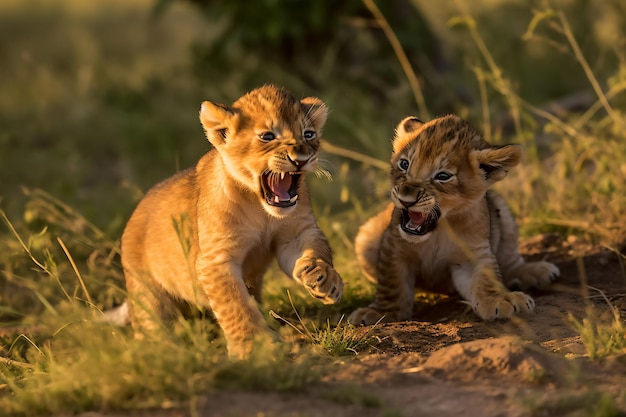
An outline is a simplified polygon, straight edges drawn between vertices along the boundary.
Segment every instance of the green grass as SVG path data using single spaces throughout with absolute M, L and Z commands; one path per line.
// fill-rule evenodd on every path
M 383 403 L 381 399 L 371 394 L 354 387 L 340 387 L 326 394 L 327 398 L 339 404 L 353 405 L 352 404 L 364 406 L 364 407 L 377 409 L 382 408 Z
M 80 412 L 90 410 L 137 410 L 162 407 L 181 406 L 193 398 L 217 389 L 237 388 L 242 389 L 285 391 L 302 390 L 319 379 L 315 357 L 307 354 L 289 356 L 290 351 L 268 351 L 259 345 L 250 359 L 242 362 L 226 360 L 225 350 L 216 336 L 217 332 L 204 321 L 178 323 L 172 331 L 166 331 L 151 341 L 137 341 L 127 331 L 87 322 L 75 310 L 75 320 L 46 323 L 56 330 L 49 338 L 35 342 L 19 339 L 11 348 L 11 355 L 17 357 L 16 363 L 0 366 L 0 377 L 4 390 L 12 394 L 0 396 L 0 406 L 7 415 L 32 415 L 63 411 Z
M 562 393 L 554 397 L 541 401 L 533 400 L 528 405 L 532 416 L 557 415 L 567 417 L 581 417 L 585 416 L 600 417 L 617 417 L 622 415 L 614 399 L 608 394 L 595 391 L 588 392 Z
M 38 0 L 27 3 L 15 0 L 0 3 L 0 203 L 4 220 L 0 229 L 0 326 L 37 326 L 37 331 L 0 336 L 0 409 L 8 415 L 43 415 L 99 410 L 129 410 L 157 407 L 188 407 L 196 397 L 215 389 L 300 390 L 319 382 L 336 356 L 354 354 L 374 343 L 366 332 L 344 324 L 342 317 L 372 297 L 374 288 L 361 282 L 351 243 L 359 225 L 385 204 L 388 181 L 385 165 L 390 153 L 394 126 L 405 116 L 427 110 L 432 116 L 454 111 L 476 125 L 492 143 L 521 142 L 527 151 L 522 165 L 498 186 L 516 214 L 523 236 L 543 232 L 576 235 L 614 249 L 626 240 L 624 219 L 626 172 L 626 64 L 618 43 L 625 38 L 626 14 L 620 2 L 559 2 L 533 10 L 522 0 L 445 3 L 415 2 L 439 35 L 448 58 L 447 71 L 413 75 L 390 55 L 371 54 L 369 62 L 339 63 L 331 46 L 319 71 L 316 91 L 284 67 L 252 54 L 213 68 L 194 61 L 194 50 L 219 41 L 219 32 L 192 10 L 179 3 L 155 20 L 149 0 L 95 2 Z M 324 134 L 328 142 L 351 152 L 325 153 L 334 180 L 309 178 L 317 220 L 334 247 L 336 266 L 348 284 L 340 306 L 324 307 L 273 269 L 268 275 L 263 308 L 281 318 L 266 317 L 286 342 L 282 352 L 259 350 L 247 363 L 228 362 L 219 330 L 211 320 L 180 321 L 164 330 L 158 344 L 136 341 L 129 330 L 93 323 L 93 318 L 125 298 L 119 255 L 119 238 L 126 220 L 147 188 L 193 162 L 209 147 L 196 116 L 202 100 L 231 102 L 254 85 L 276 81 L 299 94 L 321 96 L 332 109 Z M 591 357 L 623 352 L 624 329 L 619 317 L 597 322 L 591 315 L 576 322 Z M 547 113 L 548 103 L 579 92 L 589 93 L 589 110 Z M 380 407 L 376 398 L 346 390 L 336 400 Z M 424 103 L 416 103 L 416 86 L 422 76 L 442 88 L 424 91 Z M 364 27 L 357 27 L 358 39 L 371 39 Z
M 626 355 L 626 323 L 620 313 L 619 309 L 612 305 L 603 292 L 595 288 L 589 287 L 599 292 L 608 306 L 608 312 L 602 312 L 602 310 L 589 306 L 586 317 L 578 318 L 569 315 L 572 322 L 586 348 L 588 356 L 592 359 L 596 360 L 615 355 Z
M 608 320 L 599 318 L 592 314 L 580 320 L 573 319 L 574 326 L 581 336 L 581 339 L 585 345 L 588 354 L 591 359 L 598 359 L 617 354 L 626 354 L 626 330 L 624 322 L 617 312 L 612 318 Z

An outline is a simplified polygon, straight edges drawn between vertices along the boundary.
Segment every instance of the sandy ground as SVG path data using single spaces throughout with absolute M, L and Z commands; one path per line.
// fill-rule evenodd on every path
M 561 271 L 561 280 L 548 290 L 532 293 L 536 302 L 536 312 L 510 321 L 482 322 L 458 299 L 451 298 L 425 309 L 417 307 L 413 321 L 377 326 L 373 332 L 378 341 L 368 352 L 361 352 L 358 356 L 338 359 L 333 373 L 323 383 L 303 393 L 217 392 L 200 399 L 190 410 L 158 410 L 134 415 L 163 417 L 186 416 L 359 416 L 438 416 L 559 416 L 626 415 L 626 354 L 595 360 L 590 359 L 571 318 L 586 318 L 589 312 L 610 321 L 612 308 L 626 315 L 626 276 L 618 254 L 580 244 L 576 239 L 562 240 L 547 236 L 539 236 L 521 245 L 527 259 L 547 259 L 556 263 Z M 82 417 L 101 417 L 100 413 L 87 413 Z M 609 414 L 595 414 L 604 405 Z

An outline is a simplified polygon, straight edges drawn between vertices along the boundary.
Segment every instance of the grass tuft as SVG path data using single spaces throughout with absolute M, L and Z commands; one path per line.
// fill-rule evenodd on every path
M 106 325 L 67 318 L 57 321 L 54 336 L 12 347 L 9 353 L 24 358 L 20 361 L 12 359 L 0 360 L 0 385 L 6 384 L 12 392 L 11 396 L 0 396 L 0 407 L 9 415 L 36 415 L 54 412 L 78 413 L 90 410 L 137 410 L 184 404 L 190 397 L 202 395 L 215 389 L 238 389 L 284 391 L 302 390 L 319 381 L 320 370 L 314 356 L 305 354 L 293 355 L 288 344 L 269 350 L 259 345 L 247 361 L 230 361 L 220 340 L 210 336 L 217 333 L 205 320 L 181 323 L 175 328 L 164 330 L 150 340 L 135 340 L 127 329 L 116 329 Z
M 570 318 L 575 328 L 580 335 L 588 354 L 591 359 L 596 360 L 615 355 L 626 355 L 626 324 L 620 314 L 620 310 L 613 306 L 603 292 L 595 288 L 589 287 L 599 292 L 607 304 L 610 312 L 608 319 L 605 315 L 600 314 L 597 310 L 591 307 L 588 310 L 587 317 L 580 319 L 576 319 L 570 313 Z
M 290 328 L 311 344 L 315 350 L 326 355 L 335 356 L 339 356 L 356 355 L 361 351 L 374 344 L 376 340 L 371 334 L 376 326 L 370 326 L 365 328 L 355 326 L 347 322 L 342 324 L 344 316 L 340 317 L 336 325 L 332 325 L 328 318 L 324 326 L 318 326 L 312 319 L 304 320 L 294 305 L 290 291 L 287 294 L 297 320 L 295 324 L 271 310 L 270 315 Z
M 376 326 L 360 327 L 355 326 L 349 323 L 342 324 L 343 315 L 336 326 L 332 326 L 328 320 L 323 328 L 314 328 L 313 339 L 314 345 L 326 353 L 332 356 L 340 356 L 355 355 L 375 344 L 377 340 L 371 334 L 374 330 Z
M 527 402 L 532 416 L 556 415 L 566 417 L 580 417 L 584 416 L 599 417 L 617 417 L 623 415 L 615 401 L 609 394 L 595 391 L 588 392 L 562 393 L 545 400 L 532 399 Z

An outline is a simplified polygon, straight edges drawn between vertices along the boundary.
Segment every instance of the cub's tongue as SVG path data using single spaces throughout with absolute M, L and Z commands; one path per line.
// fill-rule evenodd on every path
M 291 197 L 288 192 L 292 184 L 292 180 L 291 175 L 287 174 L 283 174 L 283 178 L 280 177 L 282 176 L 277 174 L 275 175 L 271 175 L 268 179 L 268 185 L 272 193 L 279 197 L 281 201 L 290 200 Z
M 423 213 L 419 212 L 415 212 L 408 210 L 408 214 L 410 219 L 410 223 L 409 226 L 414 226 L 416 227 L 422 224 L 426 220 L 426 216 Z

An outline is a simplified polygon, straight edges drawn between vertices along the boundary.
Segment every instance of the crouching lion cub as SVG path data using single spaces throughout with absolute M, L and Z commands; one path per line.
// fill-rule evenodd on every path
M 355 241 L 356 254 L 365 277 L 377 284 L 375 300 L 367 307 L 356 309 L 348 319 L 354 324 L 373 324 L 380 320 L 388 322 L 407 320 L 412 317 L 415 288 L 445 292 L 456 290 L 482 319 L 510 318 L 514 313 L 534 310 L 534 299 L 521 291 L 510 292 L 507 288 L 523 289 L 548 285 L 560 274 L 558 268 L 549 262 L 525 262 L 518 252 L 518 233 L 514 218 L 502 198 L 488 187 L 506 176 L 508 170 L 519 163 L 522 154 L 520 145 L 491 146 L 465 121 L 452 114 L 426 123 L 414 117 L 405 118 L 397 127 L 391 160 L 391 205 L 361 226 Z
M 196 165 L 158 184 L 147 193 L 130 218 L 122 237 L 122 262 L 126 280 L 130 320 L 136 332 L 149 331 L 178 309 L 192 305 L 211 309 L 225 335 L 230 356 L 240 358 L 248 355 L 255 337 L 266 333 L 268 328 L 256 303 L 260 298 L 263 274 L 274 256 L 283 271 L 304 286 L 312 296 L 326 303 L 335 303 L 342 297 L 343 283 L 333 266 L 329 244 L 317 225 L 311 210 L 304 174 L 316 170 L 322 129 L 327 119 L 327 107 L 319 99 L 310 97 L 299 100 L 282 88 L 270 85 L 252 91 L 238 99 L 231 107 L 204 101 L 200 111 L 200 120 L 207 137 L 214 148 L 202 157 Z

